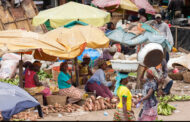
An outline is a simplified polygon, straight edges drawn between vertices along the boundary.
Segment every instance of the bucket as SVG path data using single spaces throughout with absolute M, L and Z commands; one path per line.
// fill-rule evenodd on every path
M 142 66 L 151 67 L 155 67 L 159 65 L 162 61 L 164 56 L 163 49 L 161 45 L 156 43 L 151 43 L 147 44 L 139 51 L 138 56 L 138 61 Z

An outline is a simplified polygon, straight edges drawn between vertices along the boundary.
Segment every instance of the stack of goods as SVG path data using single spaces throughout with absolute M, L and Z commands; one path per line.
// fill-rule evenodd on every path
M 52 75 L 47 73 L 42 70 L 41 69 L 39 73 L 38 71 L 39 80 L 42 81 L 48 79 L 52 79 Z
M 51 113 L 61 113 L 66 112 L 67 113 L 71 113 L 75 111 L 78 111 L 76 110 L 81 108 L 81 107 L 75 104 L 70 104 L 63 106 L 61 106 L 61 105 L 57 103 L 53 106 L 54 105 L 42 106 L 42 110 L 45 115 L 47 115 Z
M 91 97 L 86 99 L 84 106 L 83 104 L 83 109 L 86 111 L 96 111 L 108 109 L 115 109 L 116 107 L 117 102 L 118 104 L 118 99 L 116 98 L 112 98 L 112 99 L 100 97 L 94 98 L 96 97 L 92 96 Z
M 178 101 L 190 101 L 190 96 L 186 95 L 181 96 L 175 95 L 167 95 L 169 96 L 161 97 L 160 96 L 159 101 L 167 101 L 171 102 Z

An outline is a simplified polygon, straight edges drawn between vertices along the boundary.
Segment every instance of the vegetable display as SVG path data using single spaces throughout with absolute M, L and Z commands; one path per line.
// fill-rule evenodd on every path
M 14 85 L 18 86 L 19 84 L 19 78 L 17 77 L 14 79 L 0 79 L 0 82 L 8 83 Z
M 37 73 L 40 81 L 47 79 L 47 78 L 50 79 L 52 78 L 52 74 L 49 74 L 43 71 L 44 70 L 39 70 L 41 71 Z

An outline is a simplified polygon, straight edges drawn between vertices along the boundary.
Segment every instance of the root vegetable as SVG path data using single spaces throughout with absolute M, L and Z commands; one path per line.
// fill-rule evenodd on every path
M 82 108 L 78 105 L 74 104 L 72 105 L 78 109 Z
M 97 106 L 98 110 L 101 110 L 101 106 L 98 99 L 97 101 L 96 99 L 95 103 Z
M 95 96 L 91 96 L 91 99 L 93 103 L 94 105 L 96 100 Z
M 105 101 L 104 100 L 104 104 L 109 108 L 107 109 L 111 109 L 112 108 L 111 104 Z
M 101 98 L 100 97 L 99 102 L 101 106 L 101 109 L 104 110 L 105 109 L 104 100 L 105 99 Z

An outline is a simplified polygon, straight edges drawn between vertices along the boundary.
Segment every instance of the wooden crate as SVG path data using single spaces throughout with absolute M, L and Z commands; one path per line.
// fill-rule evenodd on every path
M 43 105 L 43 95 L 41 94 L 37 94 L 35 95 L 32 96 L 41 104 L 39 105 Z
M 47 32 L 47 28 L 43 25 L 36 27 L 32 26 L 32 21 L 33 17 L 37 15 L 38 13 L 38 11 L 33 1 L 34 0 L 23 0 L 23 1 L 19 7 L 15 7 L 10 4 L 12 6 L 5 9 L 4 6 L 0 5 L 0 30 L 7 30 L 20 29 L 24 29 L 28 31 L 31 31 L 41 33 Z
M 63 106 L 66 104 L 67 98 L 66 96 L 56 95 L 51 95 L 46 97 L 47 103 L 49 105 L 55 105 L 55 103 L 57 103 Z

